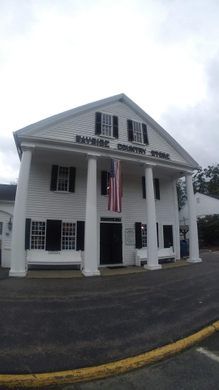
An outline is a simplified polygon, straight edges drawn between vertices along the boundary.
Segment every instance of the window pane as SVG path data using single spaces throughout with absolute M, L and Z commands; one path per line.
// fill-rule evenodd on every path
M 58 181 L 57 190 L 62 191 L 68 191 L 69 185 L 69 168 L 67 167 L 59 167 L 58 176 Z
M 75 223 L 62 222 L 62 250 L 74 250 L 75 248 Z
M 103 135 L 112 136 L 112 116 L 107 114 L 102 114 L 102 123 L 101 134 Z
M 135 142 L 143 143 L 142 142 L 142 134 L 141 123 L 133 121 L 133 138 Z
M 31 249 L 44 249 L 45 247 L 45 222 L 36 221 L 32 221 L 31 234 Z

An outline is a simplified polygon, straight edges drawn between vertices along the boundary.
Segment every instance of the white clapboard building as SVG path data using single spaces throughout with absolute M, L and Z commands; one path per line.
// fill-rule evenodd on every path
M 160 250 L 171 247 L 176 259 L 180 259 L 179 222 L 176 188 L 176 181 L 179 177 L 186 176 L 190 217 L 190 261 L 200 261 L 199 254 L 196 220 L 194 212 L 194 197 L 192 185 L 192 172 L 199 166 L 188 153 L 157 123 L 137 105 L 123 93 L 115 96 L 82 106 L 48 118 L 14 132 L 14 136 L 21 163 L 14 212 L 11 265 L 10 276 L 25 276 L 30 265 L 79 265 L 85 276 L 99 275 L 99 267 L 108 266 L 135 265 L 136 252 L 145 248 L 147 268 L 152 270 L 160 268 L 159 259 Z M 108 211 L 109 174 L 112 160 L 120 162 L 122 188 L 121 192 L 121 212 Z
M 0 184 L 0 267 L 8 268 L 10 267 L 11 249 L 11 241 L 13 218 L 13 213 L 14 205 L 16 190 L 16 185 L 10 184 Z

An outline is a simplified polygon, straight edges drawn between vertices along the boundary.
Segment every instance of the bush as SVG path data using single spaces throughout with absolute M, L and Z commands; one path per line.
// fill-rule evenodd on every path
M 198 220 L 198 226 L 199 238 L 200 246 L 207 246 L 211 245 L 215 246 L 219 246 L 219 215 L 209 215 L 201 219 L 200 217 Z

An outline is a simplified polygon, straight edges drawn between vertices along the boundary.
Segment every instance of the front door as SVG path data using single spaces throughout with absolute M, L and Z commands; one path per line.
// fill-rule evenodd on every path
M 172 225 L 164 225 L 163 228 L 164 245 L 164 248 L 168 248 L 172 246 L 173 246 L 173 229 Z
M 120 223 L 100 223 L 100 263 L 101 265 L 112 264 L 117 264 L 122 263 L 122 224 Z

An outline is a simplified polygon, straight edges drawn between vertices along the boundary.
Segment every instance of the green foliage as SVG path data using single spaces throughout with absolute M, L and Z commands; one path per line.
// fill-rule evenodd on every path
M 209 215 L 204 218 L 199 218 L 198 221 L 198 226 L 199 238 L 201 246 L 219 246 L 219 215 Z
M 209 166 L 206 168 L 198 170 L 193 176 L 193 180 L 194 192 L 199 192 L 204 194 L 207 195 L 219 196 L 219 164 L 214 164 L 216 165 Z
M 185 180 L 181 179 L 180 178 L 177 182 L 176 186 L 177 188 L 178 203 L 179 211 L 183 207 L 186 202 L 187 197 L 186 194 L 186 187 Z

